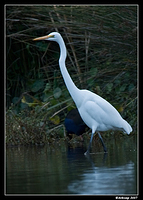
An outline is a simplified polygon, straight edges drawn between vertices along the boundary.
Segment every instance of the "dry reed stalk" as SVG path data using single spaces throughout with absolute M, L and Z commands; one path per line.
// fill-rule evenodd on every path
M 70 106 L 72 105 L 70 104 L 66 106 L 54 113 L 50 118 L 51 118 L 58 114 L 62 111 L 69 107 Z
M 79 66 L 77 58 L 74 47 L 72 44 L 74 44 L 72 42 L 72 38 L 68 36 L 67 32 L 63 27 L 63 30 L 65 34 L 67 39 L 72 51 L 76 65 L 77 70 L 78 74 L 78 77 L 81 85 L 83 81 L 82 82 L 81 73 L 80 66 Z M 60 22 L 62 21 L 59 13 L 57 12 L 56 7 L 55 5 L 54 7 L 55 11 Z M 64 14 L 64 18 L 66 22 L 68 22 L 66 17 Z M 68 51 L 68 56 L 70 56 L 70 61 L 71 59 L 71 57 Z M 68 28 L 68 31 L 70 31 L 70 28 Z M 58 28 L 57 31 L 58 33 Z
M 89 48 L 90 38 L 91 33 L 89 31 L 89 35 L 87 37 L 87 32 L 85 29 L 85 61 L 86 67 L 87 69 L 88 57 L 88 52 Z

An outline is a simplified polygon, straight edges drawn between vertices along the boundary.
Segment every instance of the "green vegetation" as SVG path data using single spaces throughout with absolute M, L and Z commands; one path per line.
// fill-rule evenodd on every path
M 64 119 L 68 111 L 75 106 L 64 83 L 60 72 L 58 63 L 59 55 L 59 45 L 53 42 L 41 41 L 33 42 L 32 39 L 39 36 L 43 36 L 53 31 L 59 31 L 63 37 L 67 48 L 68 53 L 66 61 L 67 68 L 71 76 L 77 87 L 90 90 L 98 94 L 107 100 L 116 107 L 123 117 L 130 123 L 133 128 L 133 134 L 137 133 L 137 6 L 6 6 L 6 79 L 6 142 L 8 145 L 29 144 L 42 144 L 65 139 L 65 130 L 63 124 Z

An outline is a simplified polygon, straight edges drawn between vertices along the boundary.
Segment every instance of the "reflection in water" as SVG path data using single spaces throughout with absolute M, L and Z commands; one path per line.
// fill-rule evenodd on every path
M 81 194 L 100 194 L 98 195 L 104 194 L 102 195 L 109 194 L 135 194 L 134 185 L 135 177 L 133 171 L 134 173 L 134 164 L 131 162 L 123 166 L 113 167 L 115 168 L 99 167 L 95 167 L 94 169 L 85 171 L 79 178 L 78 176 L 78 180 L 74 180 L 73 182 L 69 184 L 68 188 L 72 193 Z
M 82 147 L 72 148 L 68 147 L 65 143 L 57 145 L 49 145 L 42 147 L 21 147 L 7 148 L 6 153 L 6 194 L 101 194 L 137 194 L 137 186 L 136 176 L 137 172 L 136 168 L 137 164 L 137 158 L 136 143 L 133 138 L 124 139 L 112 140 L 108 142 L 108 154 L 100 153 L 91 154 L 90 158 L 83 156 L 86 148 Z

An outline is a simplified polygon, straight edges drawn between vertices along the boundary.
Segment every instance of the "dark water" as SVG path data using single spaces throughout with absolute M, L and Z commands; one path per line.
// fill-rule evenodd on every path
M 124 137 L 117 140 L 114 139 L 108 142 L 107 146 L 108 150 L 108 155 L 101 152 L 91 154 L 90 157 L 85 157 L 84 154 L 86 148 L 81 145 L 75 148 L 66 146 L 65 143 L 61 144 L 40 147 L 36 146 L 32 147 L 15 147 L 6 149 L 6 194 L 86 194 L 90 195 L 95 194 L 101 195 L 112 194 L 116 195 L 127 194 L 137 194 L 137 145 L 134 137 Z

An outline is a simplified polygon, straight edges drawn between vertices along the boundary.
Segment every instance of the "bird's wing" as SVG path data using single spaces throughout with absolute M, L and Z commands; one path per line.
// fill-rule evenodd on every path
M 108 102 L 102 98 L 100 97 L 101 98 L 96 97 L 98 98 L 93 98 L 93 99 L 86 102 L 85 103 L 84 108 L 85 106 L 86 111 L 98 124 L 102 124 L 107 125 L 112 127 L 116 127 L 120 126 L 120 123 L 121 117 L 117 110 Z
M 92 101 L 88 101 L 86 102 L 84 107 L 86 111 L 92 119 L 93 119 L 99 123 L 102 123 L 100 122 L 104 121 L 105 118 L 107 114 L 106 113 L 98 104 Z
M 83 96 L 82 94 L 83 100 L 83 101 L 81 105 L 78 109 L 83 120 L 87 125 L 88 126 L 93 129 L 93 128 L 101 131 L 105 131 L 111 129 L 117 129 L 124 130 L 128 135 L 132 130 L 132 129 L 130 125 L 124 120 L 116 109 L 107 101 L 101 97 L 87 90 L 82 90 Z

